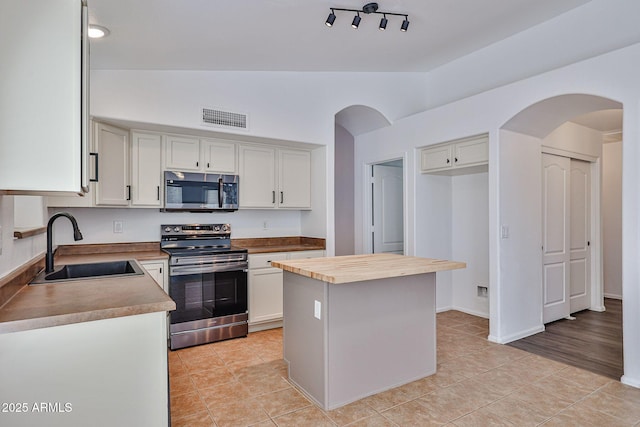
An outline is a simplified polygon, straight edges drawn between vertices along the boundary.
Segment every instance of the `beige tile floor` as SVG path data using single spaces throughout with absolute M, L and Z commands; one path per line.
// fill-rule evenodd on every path
M 172 426 L 209 426 L 332 426 L 421 426 L 446 425 L 450 427 L 485 426 L 640 426 L 640 391 L 607 378 L 510 347 L 490 343 L 485 338 L 488 333 L 488 320 L 453 311 L 437 314 L 438 346 L 438 369 L 436 374 L 397 388 L 366 398 L 332 411 L 324 411 L 315 406 L 287 381 L 287 371 L 282 356 L 282 329 L 251 333 L 248 337 L 169 352 Z

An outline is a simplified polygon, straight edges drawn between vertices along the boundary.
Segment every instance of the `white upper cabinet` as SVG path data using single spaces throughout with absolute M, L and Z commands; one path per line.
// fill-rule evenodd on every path
M 310 151 L 279 148 L 273 148 L 266 146 L 241 145 L 239 154 L 240 170 L 240 208 L 268 208 L 311 209 L 311 158 Z
M 236 157 L 236 145 L 234 142 L 214 139 L 201 139 L 194 137 L 172 135 L 164 136 L 164 148 L 165 152 L 164 169 L 169 170 L 201 172 L 231 174 L 237 174 Z
M 208 172 L 230 174 L 237 174 L 236 157 L 236 143 L 229 141 L 205 139 L 200 139 L 201 151 L 201 161 L 204 171 Z
M 275 148 L 265 146 L 241 145 L 240 148 L 239 159 L 240 163 L 239 168 L 240 179 L 239 186 L 239 204 L 240 208 L 276 208 L 276 174 L 275 170 L 276 164 Z
M 83 197 L 63 197 L 51 196 L 47 198 L 48 207 L 87 207 L 102 206 L 125 207 L 161 207 L 162 185 L 161 156 L 161 137 L 157 134 L 134 131 L 129 135 L 130 131 L 101 123 L 95 123 L 91 162 L 91 192 Z
M 198 171 L 201 169 L 200 160 L 200 142 L 198 138 L 182 136 L 169 135 L 165 137 L 164 145 L 165 153 L 165 169 L 185 171 Z
M 0 2 L 1 31 L 0 44 L 0 110 L 2 114 L 0 129 L 0 190 L 13 190 L 20 193 L 49 191 L 79 193 L 88 185 L 87 163 L 88 159 L 88 42 L 86 36 L 87 12 L 81 0 L 16 0 Z
M 432 173 L 437 174 L 452 175 L 481 172 L 487 170 L 488 160 L 488 135 L 483 135 L 466 138 L 420 149 L 421 173 Z
M 95 200 L 96 206 L 128 206 L 131 195 L 129 168 L 129 131 L 101 123 L 97 123 L 95 127 L 94 149 L 97 153 L 97 178 Z
M 161 207 L 162 182 L 161 159 L 161 135 L 142 133 L 134 130 L 131 135 L 131 206 L 152 207 Z
M 279 149 L 278 154 L 279 185 L 278 206 L 282 208 L 293 208 L 308 209 L 311 205 L 311 190 L 310 173 L 311 155 L 309 151 Z

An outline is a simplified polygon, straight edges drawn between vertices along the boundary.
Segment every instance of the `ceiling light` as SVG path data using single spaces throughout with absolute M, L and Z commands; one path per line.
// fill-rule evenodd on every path
M 331 27 L 333 24 L 336 18 L 336 16 L 333 9 L 331 9 L 331 12 L 328 17 L 325 23 L 328 27 Z
M 352 23 L 352 27 L 355 29 L 357 29 L 360 23 L 361 19 L 362 18 L 358 15 L 360 14 L 358 12 L 356 16 L 355 15 Z
M 383 31 L 385 30 L 387 25 L 388 21 L 386 17 L 386 15 L 384 15 L 380 22 L 379 27 L 380 30 Z
M 108 36 L 111 32 L 105 27 L 100 26 L 91 24 L 93 25 L 89 25 L 88 30 L 88 37 L 93 38 L 102 38 Z
M 328 27 L 332 26 L 336 18 L 335 11 L 340 11 L 355 12 L 356 14 L 353 19 L 352 26 L 355 30 L 359 27 L 361 20 L 360 13 L 369 14 L 376 14 L 383 15 L 378 28 L 381 30 L 385 30 L 388 22 L 387 15 L 392 16 L 399 16 L 404 17 L 400 28 L 402 32 L 407 32 L 409 25 L 408 15 L 404 13 L 386 12 L 378 11 L 378 3 L 372 2 L 364 5 L 361 10 L 346 8 L 330 8 L 330 13 L 325 23 Z
M 408 18 L 406 15 L 405 18 L 401 25 L 401 30 L 402 32 L 406 32 L 408 29 L 409 23 Z

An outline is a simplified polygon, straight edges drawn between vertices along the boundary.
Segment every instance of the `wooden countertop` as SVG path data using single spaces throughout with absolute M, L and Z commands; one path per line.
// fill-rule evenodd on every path
M 406 256 L 393 254 L 367 254 L 365 255 L 358 255 L 292 260 L 272 261 L 271 265 L 286 271 L 334 284 L 346 283 L 428 273 L 457 269 L 466 268 L 466 264 L 462 262 Z
M 175 310 L 175 303 L 157 284 L 146 271 L 144 275 L 78 280 L 51 284 L 25 285 L 0 308 L 0 333 L 14 332 L 133 315 Z M 55 260 L 55 265 L 134 259 L 139 261 L 167 259 L 169 255 L 152 246 L 146 247 L 137 247 L 137 251 L 125 246 L 109 245 L 111 249 L 105 249 L 101 252 L 89 249 L 90 245 L 74 245 L 74 248 L 62 247 Z
M 247 249 L 249 254 L 283 252 L 288 252 L 314 250 L 325 250 L 325 239 L 297 236 L 292 237 L 258 238 L 252 238 L 232 239 L 232 247 Z

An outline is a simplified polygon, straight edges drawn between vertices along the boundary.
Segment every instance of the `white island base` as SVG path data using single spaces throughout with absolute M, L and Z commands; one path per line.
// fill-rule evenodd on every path
M 434 374 L 436 369 L 435 272 L 430 273 L 336 284 L 284 271 L 284 359 L 289 365 L 289 377 L 308 397 L 325 410 L 331 410 L 363 398 L 413 381 Z

